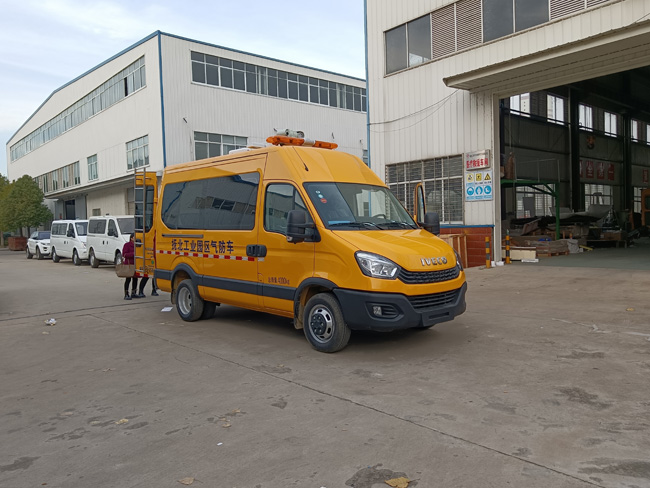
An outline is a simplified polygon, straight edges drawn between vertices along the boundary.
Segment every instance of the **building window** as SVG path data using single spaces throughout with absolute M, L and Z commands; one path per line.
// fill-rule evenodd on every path
M 517 95 L 510 97 L 510 110 L 520 115 L 530 117 L 530 93 L 525 93 Z
M 127 169 L 134 169 L 149 165 L 148 136 L 144 136 L 126 143 L 127 161 Z
M 594 204 L 603 205 L 613 205 L 613 186 L 608 185 L 588 184 L 584 184 L 585 192 L 585 210 L 589 210 L 589 207 Z
M 389 74 L 403 69 L 421 64 L 432 59 L 431 36 L 431 15 L 426 15 L 390 30 L 385 32 L 386 58 L 386 73 Z
M 609 136 L 616 137 L 618 133 L 617 129 L 618 119 L 617 114 L 612 113 L 605 111 L 604 114 L 604 130 L 605 134 Z
M 593 111 L 592 107 L 583 104 L 579 104 L 579 127 L 584 130 L 589 131 L 593 131 Z
M 145 65 L 144 56 L 128 66 L 68 108 L 12 146 L 10 156 L 13 161 L 36 149 L 45 143 L 80 124 L 100 112 L 108 108 L 119 101 L 146 86 Z
M 386 182 L 391 190 L 412 215 L 414 211 L 414 192 L 418 183 L 423 183 L 424 187 L 427 211 L 438 212 L 441 223 L 463 223 L 463 159 L 461 155 L 390 165 L 386 166 Z
M 362 161 L 368 166 L 369 166 L 369 153 L 367 149 L 363 149 L 362 157 Z
M 197 83 L 234 89 L 251 93 L 323 105 L 331 107 L 366 112 L 366 89 L 362 88 L 277 70 L 196 52 L 191 52 L 191 64 L 192 82 Z M 345 94 L 349 92 L 359 96 L 347 98 Z
M 78 185 L 81 183 L 80 174 L 80 167 L 79 162 L 75 162 L 74 164 L 73 162 L 73 171 L 74 185 Z
M 526 190 L 525 188 L 519 187 L 516 191 L 516 218 L 524 218 L 547 215 L 555 210 L 553 197 L 549 195 L 537 192 Z
M 631 122 L 631 140 L 635 142 L 639 142 L 639 121 L 632 119 Z
M 547 97 L 547 116 L 548 120 L 554 123 L 560 124 L 564 124 L 565 120 L 564 111 L 564 98 L 549 94 Z
M 247 147 L 247 138 L 245 137 L 198 132 L 194 132 L 195 148 L 195 160 L 216 157 L 227 154 L 233 150 Z
M 97 156 L 98 155 L 94 155 L 87 158 L 88 170 L 88 181 L 92 181 L 98 179 Z
M 634 210 L 632 210 L 636 213 L 640 213 L 642 210 L 642 191 L 646 189 L 647 188 L 641 187 L 633 187 L 633 206 Z
M 549 21 L 549 0 L 483 0 L 483 36 L 484 42 L 500 38 L 544 23 Z

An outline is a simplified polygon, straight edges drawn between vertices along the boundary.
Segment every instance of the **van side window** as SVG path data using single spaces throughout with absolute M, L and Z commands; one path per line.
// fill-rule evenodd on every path
M 259 173 L 244 174 L 167 184 L 163 189 L 163 193 L 161 214 L 163 223 L 170 229 L 234 230 L 253 230 L 255 223 L 255 211 L 260 178 Z
M 106 229 L 106 220 L 104 219 L 99 219 L 95 220 L 90 220 L 89 225 L 88 232 L 94 234 L 104 234 L 104 233 Z
M 289 184 L 269 184 L 266 190 L 264 213 L 264 229 L 270 232 L 278 232 L 286 236 L 288 212 L 292 210 L 304 210 L 307 214 L 307 222 L 313 222 L 309 213 L 300 195 L 295 187 Z M 307 236 L 312 236 L 314 233 L 314 229 L 306 229 Z
M 67 237 L 73 237 L 75 236 L 73 226 L 72 224 L 68 224 L 67 231 Z
M 108 225 L 108 235 L 114 236 L 116 237 L 118 236 L 117 227 L 114 220 L 109 220 Z

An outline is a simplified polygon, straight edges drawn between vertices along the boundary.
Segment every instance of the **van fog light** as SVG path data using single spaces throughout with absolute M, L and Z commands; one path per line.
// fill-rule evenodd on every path
M 369 304 L 369 311 L 374 317 L 386 319 L 391 319 L 399 316 L 401 312 L 392 304 Z

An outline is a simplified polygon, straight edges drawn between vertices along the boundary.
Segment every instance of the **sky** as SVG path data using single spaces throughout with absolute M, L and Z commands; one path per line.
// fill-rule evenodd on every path
M 3 146 L 0 156 L 0 173 L 7 176 L 7 142 L 21 126 L 55 90 L 157 30 L 217 45 L 307 66 L 365 79 L 364 0 L 339 0 L 291 2 L 212 0 L 159 1 L 105 0 L 0 0 L 0 136 Z

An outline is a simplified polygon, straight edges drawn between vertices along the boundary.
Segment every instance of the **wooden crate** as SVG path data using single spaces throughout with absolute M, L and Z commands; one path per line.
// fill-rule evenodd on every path
M 440 234 L 439 237 L 454 249 L 460 255 L 463 268 L 467 268 L 468 266 L 467 246 L 466 241 L 466 235 L 462 234 Z

